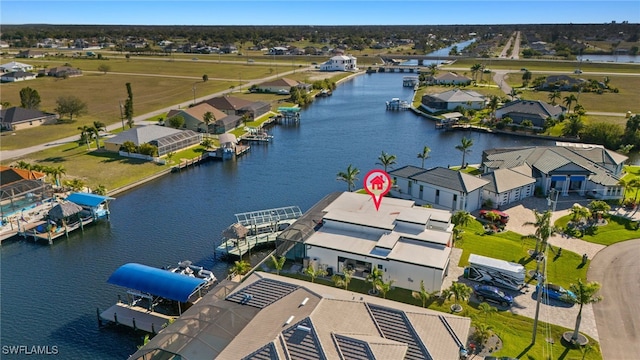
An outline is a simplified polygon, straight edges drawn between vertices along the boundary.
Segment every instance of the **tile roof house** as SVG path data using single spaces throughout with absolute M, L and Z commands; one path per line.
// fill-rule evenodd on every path
M 337 359 L 370 360 L 377 359 L 405 359 L 409 360 L 440 359 L 458 359 L 460 346 L 465 344 L 470 331 L 471 319 L 368 295 L 262 272 L 255 272 L 240 284 L 228 283 L 217 294 L 208 294 L 131 356 L 129 360 L 170 357 L 186 359 L 312 359 L 316 360 Z
M 216 134 L 223 133 L 240 125 L 242 121 L 240 117 L 236 115 L 229 115 L 212 106 L 207 101 L 188 108 L 170 110 L 167 115 L 167 119 L 177 116 L 182 116 L 185 120 L 183 128 L 198 132 L 207 132 L 210 134 Z M 213 116 L 213 121 L 209 124 L 208 129 L 204 121 L 204 113 L 210 112 Z
M 530 120 L 534 127 L 543 128 L 546 119 L 551 118 L 556 120 L 565 113 L 566 108 L 559 105 L 554 105 L 538 100 L 517 100 L 508 103 L 496 110 L 495 115 L 497 119 L 501 119 L 508 117 L 512 119 L 513 123 L 520 124 L 525 120 Z
M 43 172 L 14 168 L 2 165 L 0 165 L 0 186 L 11 184 L 19 181 L 26 180 L 36 180 L 44 182 L 46 178 L 46 174 Z
M 627 157 L 607 149 L 599 145 L 559 143 L 555 146 L 520 147 L 484 150 L 482 157 L 482 170 L 485 175 L 500 169 L 510 169 L 535 179 L 535 184 L 545 195 L 552 189 L 558 190 L 562 196 L 571 193 L 603 200 L 614 199 L 622 199 L 625 188 L 619 184 L 622 174 L 624 162 Z
M 4 73 L 11 72 L 19 71 L 28 72 L 33 70 L 33 66 L 31 65 L 13 61 L 2 65 L 0 65 L 0 72 Z
M 391 196 L 412 200 L 419 204 L 429 204 L 436 208 L 446 209 L 454 212 L 461 210 L 470 212 L 482 207 L 482 189 L 489 181 L 462 172 L 440 167 L 429 169 L 424 169 L 408 165 L 389 172 L 395 185 L 390 192 Z
M 243 116 L 244 114 L 248 114 L 251 120 L 255 119 L 269 112 L 271 108 L 270 104 L 266 102 L 254 102 L 241 98 L 229 96 L 223 96 L 219 97 L 215 97 L 207 100 L 205 102 L 217 109 L 229 115 Z
M 453 110 L 459 106 L 468 109 L 475 109 L 477 110 L 485 108 L 486 100 L 485 96 L 474 91 L 457 89 L 458 88 L 444 92 L 433 94 L 424 94 L 421 100 L 421 107 L 430 112 L 436 112 L 446 110 Z
M 53 124 L 57 122 L 58 116 L 57 114 L 43 112 L 35 109 L 28 109 L 20 107 L 13 107 L 0 110 L 0 120 L 1 128 L 5 130 L 19 130 L 41 125 L 46 124 Z
M 443 84 L 456 85 L 468 85 L 472 83 L 472 79 L 462 75 L 452 72 L 447 72 L 430 78 L 427 82 L 434 84 L 438 84 L 445 85 Z
M 540 85 L 539 90 L 550 90 L 573 91 L 577 91 L 580 85 L 586 82 L 586 80 L 566 75 L 550 75 L 546 77 L 546 78 L 544 83 Z
M 490 199 L 494 207 L 503 206 L 530 196 L 534 194 L 536 180 L 532 177 L 521 173 L 513 169 L 498 169 L 492 172 L 481 175 L 481 178 L 490 182 L 483 187 L 483 202 Z
M 297 87 L 305 90 L 309 92 L 311 85 L 300 82 L 299 81 L 287 78 L 281 78 L 274 80 L 265 82 L 257 85 L 255 89 L 259 92 L 276 93 L 285 94 L 289 94 L 292 87 Z
M 8 73 L 3 73 L 0 77 L 0 81 L 3 82 L 14 82 L 30 80 L 36 79 L 37 75 L 33 73 L 21 71 L 16 71 Z
M 58 66 L 60 67 L 56 67 L 49 69 L 45 70 L 46 74 L 46 75 L 56 77 L 58 78 L 63 77 L 71 77 L 82 76 L 82 71 L 79 69 L 67 66 Z
M 44 52 L 35 50 L 23 50 L 25 51 L 21 51 L 14 57 L 19 58 L 41 58 L 45 57 L 46 54 Z

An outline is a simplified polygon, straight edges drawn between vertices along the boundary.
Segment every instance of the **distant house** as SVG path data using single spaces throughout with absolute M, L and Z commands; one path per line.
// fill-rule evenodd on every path
M 158 148 L 158 155 L 160 156 L 186 148 L 198 144 L 202 142 L 202 134 L 197 133 L 189 130 L 181 130 L 155 125 L 144 126 L 136 127 L 120 133 L 113 137 L 104 140 L 104 146 L 107 151 L 119 152 L 122 146 L 125 142 L 130 141 L 137 146 L 147 143 L 154 145 Z
M 335 55 L 331 59 L 320 65 L 320 71 L 358 71 L 357 62 L 357 58 L 350 55 Z
M 167 119 L 177 116 L 182 116 L 184 119 L 184 123 L 183 128 L 198 132 L 207 132 L 211 134 L 223 133 L 240 125 L 241 121 L 240 117 L 235 115 L 228 115 L 216 108 L 205 102 L 203 102 L 192 107 L 183 109 L 175 109 L 170 111 L 167 115 Z M 213 116 L 213 120 L 209 125 L 208 130 L 204 120 L 204 113 L 210 112 Z M 228 123 L 229 119 L 233 119 L 233 124 Z M 224 131 L 220 132 L 220 128 L 224 129 Z M 226 122 L 222 120 L 226 118 Z M 228 128 L 231 125 L 235 126 Z
M 559 143 L 555 146 L 520 147 L 484 150 L 482 156 L 482 164 L 483 178 L 492 181 L 488 174 L 503 169 L 510 169 L 520 174 L 530 177 L 535 180 L 535 185 L 544 194 L 548 194 L 551 189 L 558 191 L 562 196 L 572 193 L 593 198 L 605 200 L 622 198 L 624 194 L 624 187 L 619 184 L 622 173 L 624 162 L 629 158 L 598 145 Z M 507 181 L 515 181 L 510 186 L 515 189 L 524 184 L 524 178 L 516 182 L 514 173 L 497 174 L 498 179 L 510 176 L 514 177 Z M 502 188 L 493 189 L 487 188 L 492 195 L 501 194 L 498 203 L 502 203 L 509 200 L 504 199 L 506 190 L 509 186 Z M 520 198 L 524 197 L 521 192 Z
M 31 65 L 13 61 L 2 65 L 0 65 L 0 72 L 5 73 L 15 72 L 20 71 L 25 72 L 29 72 L 33 70 L 33 66 Z
M 412 200 L 419 204 L 429 204 L 436 208 L 454 211 L 464 210 L 470 212 L 482 207 L 482 189 L 489 181 L 462 172 L 440 167 L 429 169 L 424 169 L 412 166 L 406 166 L 389 172 L 395 186 L 391 189 L 390 194 L 395 197 Z
M 243 116 L 244 114 L 248 114 L 250 120 L 257 118 L 269 112 L 271 108 L 270 104 L 265 102 L 252 102 L 248 100 L 236 97 L 228 96 L 222 96 L 220 97 L 216 97 L 206 100 L 205 102 L 228 115 L 232 115 Z
M 46 54 L 45 53 L 41 51 L 31 50 L 26 50 L 24 51 L 20 51 L 16 56 L 16 58 L 44 58 Z
M 3 82 L 14 82 L 31 80 L 36 79 L 37 75 L 33 73 L 21 71 L 13 71 L 15 72 L 5 73 L 0 76 L 0 81 Z
M 262 83 L 256 86 L 256 90 L 259 92 L 275 93 L 282 94 L 289 94 L 291 87 L 297 87 L 306 91 L 310 91 L 310 85 L 308 84 L 302 83 L 296 80 L 285 78 L 279 79 Z
M 46 70 L 46 74 L 49 76 L 58 77 L 56 78 L 67 77 L 71 77 L 82 76 L 82 71 L 79 69 L 67 66 L 59 66 L 61 67 L 56 67 L 49 69 Z
M 270 48 L 268 54 L 271 55 L 284 55 L 289 54 L 289 49 L 286 47 L 276 46 L 278 47 L 274 47 Z
M 578 91 L 580 85 L 586 82 L 586 80 L 566 75 L 551 75 L 547 76 L 544 83 L 540 85 L 538 89 L 543 90 L 549 90 L 572 91 Z
M 58 118 L 57 114 L 43 112 L 35 109 L 28 109 L 20 107 L 12 107 L 10 108 L 0 110 L 0 120 L 2 129 L 7 130 L 19 130 L 46 124 L 52 124 L 56 122 Z
M 560 115 L 564 114 L 566 108 L 559 105 L 552 105 L 539 100 L 517 100 L 508 103 L 496 110 L 495 115 L 497 119 L 501 119 L 508 117 L 512 119 L 513 123 L 520 124 L 525 120 L 530 120 L 534 127 L 543 128 L 546 118 L 558 119 Z
M 471 78 L 451 72 L 448 72 L 443 74 L 438 75 L 429 79 L 428 82 L 432 84 L 443 85 L 467 85 L 471 84 L 472 80 Z
M 436 112 L 446 110 L 453 110 L 460 106 L 466 109 L 475 109 L 477 110 L 485 108 L 486 99 L 484 96 L 474 91 L 457 89 L 453 89 L 442 93 L 422 95 L 421 103 L 421 107 L 431 112 Z

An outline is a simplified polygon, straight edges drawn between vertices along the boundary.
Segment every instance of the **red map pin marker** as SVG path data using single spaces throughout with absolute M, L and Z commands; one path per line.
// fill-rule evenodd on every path
M 372 196 L 376 210 L 378 210 L 383 196 L 387 194 L 390 191 L 392 184 L 391 178 L 389 174 L 383 170 L 375 169 L 368 172 L 364 178 L 364 187 L 368 194 Z

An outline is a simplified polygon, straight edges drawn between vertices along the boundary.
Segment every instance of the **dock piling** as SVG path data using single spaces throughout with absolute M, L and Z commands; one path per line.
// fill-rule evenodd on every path
M 135 318 L 132 318 L 132 323 L 134 331 L 137 331 L 136 321 Z
M 98 322 L 98 326 L 99 328 L 103 326 L 102 320 L 100 316 L 100 312 L 98 306 L 96 309 L 97 318 Z
M 114 313 L 114 322 L 117 326 L 118 322 L 117 313 Z

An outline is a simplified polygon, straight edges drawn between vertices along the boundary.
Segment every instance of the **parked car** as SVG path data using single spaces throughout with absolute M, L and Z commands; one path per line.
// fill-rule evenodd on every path
M 568 303 L 573 303 L 577 299 L 575 294 L 573 292 L 569 291 L 558 285 L 547 283 L 542 288 L 542 296 L 551 299 L 560 301 Z M 536 287 L 536 292 L 540 290 L 540 283 Z
M 487 214 L 490 212 L 498 214 L 500 217 L 499 221 L 503 224 L 507 224 L 509 220 L 509 215 L 501 211 L 493 209 L 494 210 L 481 210 L 480 213 L 480 217 L 487 219 Z
M 474 294 L 479 301 L 482 302 L 486 300 L 498 303 L 503 306 L 511 306 L 513 302 L 513 297 L 505 293 L 501 290 L 494 286 L 484 285 L 476 285 L 473 289 Z
M 582 74 L 582 71 L 580 69 L 576 69 L 575 71 L 574 69 L 574 74 Z

